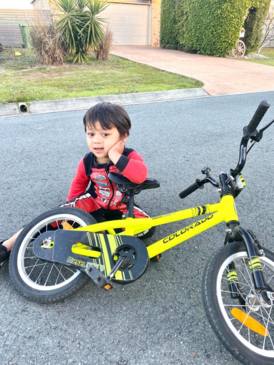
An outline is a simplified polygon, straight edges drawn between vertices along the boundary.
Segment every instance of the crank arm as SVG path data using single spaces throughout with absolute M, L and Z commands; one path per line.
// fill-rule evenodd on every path
M 113 269 L 109 275 L 109 278 L 112 279 L 115 275 L 116 273 L 120 268 L 123 264 L 125 260 L 123 257 L 120 257 L 119 259 L 113 268 Z
M 88 262 L 86 265 L 84 272 L 87 274 L 98 287 L 108 290 L 112 288 L 112 284 L 111 284 L 109 279 L 107 278 L 97 269 L 90 263 Z

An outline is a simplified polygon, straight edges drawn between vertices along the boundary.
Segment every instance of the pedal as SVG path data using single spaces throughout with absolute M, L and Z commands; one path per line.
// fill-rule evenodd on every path
M 161 259 L 161 256 L 163 255 L 159 254 L 155 256 L 150 259 L 150 261 L 154 262 L 158 262 L 159 263 Z
M 88 262 L 84 271 L 92 280 L 98 287 L 103 288 L 107 290 L 110 290 L 112 287 L 110 280 L 103 275 L 102 272 L 95 268 L 92 264 Z

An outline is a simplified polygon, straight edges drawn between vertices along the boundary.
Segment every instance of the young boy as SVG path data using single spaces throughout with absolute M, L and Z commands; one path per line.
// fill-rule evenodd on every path
M 71 184 L 67 198 L 67 203 L 61 206 L 70 206 L 78 208 L 90 213 L 99 221 L 110 219 L 118 219 L 127 213 L 127 209 L 126 205 L 123 201 L 124 194 L 120 192 L 115 184 L 108 179 L 108 172 L 114 172 L 119 173 L 134 183 L 139 184 L 145 181 L 147 177 L 147 168 L 142 158 L 137 152 L 132 149 L 124 147 L 131 127 L 131 122 L 127 113 L 121 106 L 109 103 L 99 103 L 87 111 L 83 119 L 84 127 L 88 148 L 90 152 L 83 157 L 80 161 L 77 168 L 76 174 Z M 0 264 L 7 259 L 16 239 L 20 231 L 8 239 L 0 243 Z M 149 217 L 146 213 L 138 207 L 134 206 L 134 217 Z

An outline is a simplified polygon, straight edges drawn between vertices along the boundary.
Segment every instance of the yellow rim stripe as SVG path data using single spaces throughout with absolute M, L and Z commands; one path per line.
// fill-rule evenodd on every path
M 238 308 L 233 308 L 231 311 L 231 315 L 245 326 L 254 332 L 264 337 L 269 335 L 269 333 L 266 327 L 262 325 L 262 324 L 252 317 L 245 312 Z

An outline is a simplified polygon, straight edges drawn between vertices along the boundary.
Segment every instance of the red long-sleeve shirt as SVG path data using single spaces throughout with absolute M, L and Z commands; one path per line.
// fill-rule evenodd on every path
M 100 207 L 112 210 L 119 209 L 124 194 L 119 191 L 114 183 L 109 180 L 108 175 L 109 172 L 114 172 L 119 173 L 134 183 L 141 184 L 147 177 L 147 168 L 141 156 L 134 150 L 129 148 L 125 148 L 123 154 L 115 165 L 113 163 L 101 164 L 97 164 L 95 156 L 91 153 L 87 154 L 79 163 L 76 172 L 76 174 L 72 181 L 67 198 L 68 201 L 70 201 L 86 192 L 90 183 L 89 191 Z

